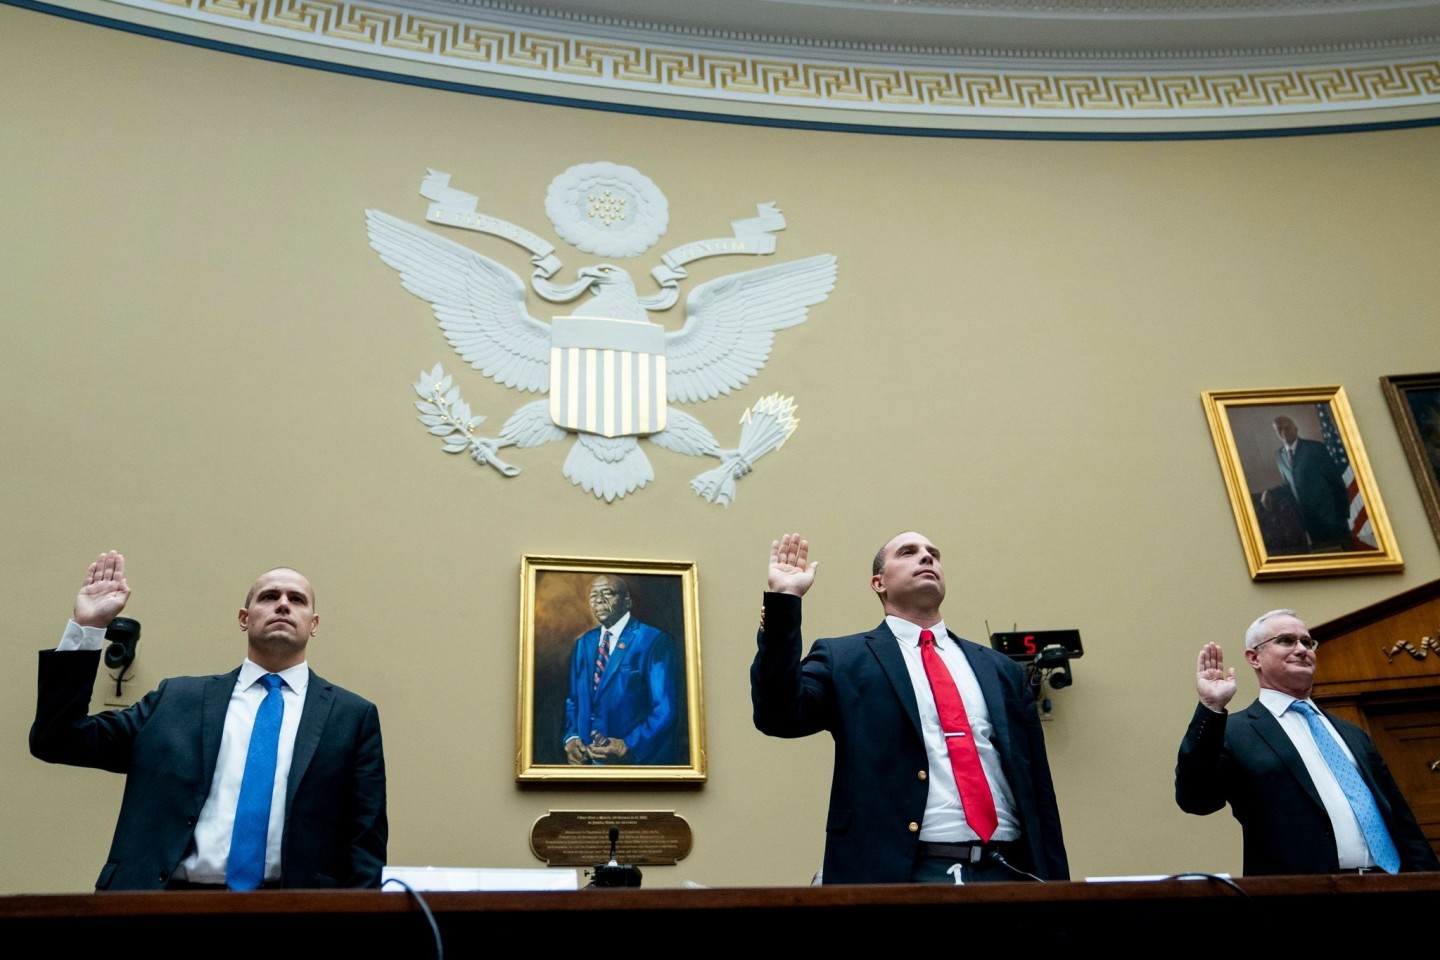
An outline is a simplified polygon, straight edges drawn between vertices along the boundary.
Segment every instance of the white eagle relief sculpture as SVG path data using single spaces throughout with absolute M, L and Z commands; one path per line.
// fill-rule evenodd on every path
M 576 435 L 563 472 L 573 483 L 609 503 L 649 483 L 655 474 L 638 438 L 679 453 L 718 458 L 721 464 L 690 481 L 698 495 L 726 506 L 735 498 L 735 482 L 751 470 L 758 459 L 782 445 L 796 427 L 794 399 L 771 394 L 745 411 L 738 447 L 726 450 L 696 417 L 670 404 L 706 401 L 744 386 L 768 362 L 775 331 L 803 323 L 811 306 L 825 300 L 836 282 L 836 258 L 828 254 L 740 272 L 698 285 L 686 299 L 686 319 L 680 330 L 668 331 L 649 316 L 676 303 L 684 263 L 715 255 L 769 255 L 785 222 L 773 205 L 758 205 L 759 217 L 733 223 L 734 237 L 686 244 L 667 252 L 651 273 L 662 289 L 642 299 L 628 271 L 610 262 L 583 267 L 569 286 L 549 282 L 561 265 L 552 245 L 523 229 L 474 211 L 478 198 L 449 187 L 449 175 L 431 170 L 420 192 L 432 200 L 427 220 L 497 236 L 529 249 L 534 266 L 530 284 L 541 298 L 558 304 L 589 298 L 546 323 L 530 314 L 525 282 L 509 268 L 446 237 L 377 210 L 366 210 L 370 244 L 399 275 L 405 289 L 430 303 L 445 337 L 464 362 L 501 385 L 549 397 L 520 406 L 494 438 L 478 435 L 484 416 L 474 416 L 439 363 L 415 384 L 421 420 L 451 453 L 465 452 L 510 478 L 521 471 L 498 456 L 505 447 L 529 448 Z M 578 248 L 614 257 L 640 254 L 660 237 L 668 221 L 668 205 L 653 183 L 633 168 L 598 162 L 572 167 L 551 183 L 546 209 L 559 234 Z

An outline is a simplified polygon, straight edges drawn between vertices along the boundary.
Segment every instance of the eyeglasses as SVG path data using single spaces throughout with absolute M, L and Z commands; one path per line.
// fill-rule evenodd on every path
M 1281 634 L 1263 641 L 1256 645 L 1254 649 L 1258 650 L 1268 643 L 1272 643 L 1282 650 L 1293 650 L 1298 644 L 1313 652 L 1318 646 L 1318 642 L 1308 635 L 1301 636 L 1292 634 Z

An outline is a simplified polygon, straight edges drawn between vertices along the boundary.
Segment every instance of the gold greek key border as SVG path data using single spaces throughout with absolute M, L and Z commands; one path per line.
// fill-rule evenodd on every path
M 359 51 L 516 76 L 646 92 L 798 106 L 946 114 L 1068 116 L 1190 116 L 1369 108 L 1440 102 L 1440 59 L 1421 58 L 1405 62 L 1203 71 L 1056 72 L 888 67 L 699 51 L 547 33 L 338 0 L 112 0 L 119 4 Z

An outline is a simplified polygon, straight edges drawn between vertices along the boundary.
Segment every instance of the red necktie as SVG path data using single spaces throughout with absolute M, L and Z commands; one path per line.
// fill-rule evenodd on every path
M 922 660 L 937 708 L 967 822 L 983 842 L 988 842 L 997 828 L 998 821 L 993 797 L 983 771 L 961 696 L 948 669 L 935 648 L 933 632 L 927 629 L 920 632 L 920 645 Z
M 592 692 L 597 691 L 604 673 L 610 652 L 610 631 L 607 629 L 602 631 L 602 637 L 597 648 L 597 655 L 593 671 Z

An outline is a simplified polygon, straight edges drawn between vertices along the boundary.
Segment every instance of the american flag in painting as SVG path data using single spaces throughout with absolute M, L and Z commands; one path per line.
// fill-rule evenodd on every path
M 1343 478 L 1347 486 L 1349 501 L 1349 516 L 1351 533 L 1359 546 L 1376 549 L 1377 545 L 1365 504 L 1356 482 L 1354 471 L 1330 412 L 1328 403 L 1317 403 L 1316 409 L 1322 431 L 1322 439 L 1331 458 L 1343 468 Z

